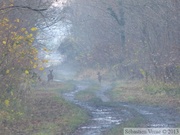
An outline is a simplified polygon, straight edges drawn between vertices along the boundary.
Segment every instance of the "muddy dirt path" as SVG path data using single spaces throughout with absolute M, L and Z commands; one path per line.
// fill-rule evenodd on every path
M 77 129 L 72 135 L 103 135 L 103 132 L 111 128 L 116 125 L 123 124 L 121 123 L 125 122 L 137 116 L 133 113 L 135 112 L 141 115 L 147 120 L 147 124 L 143 126 L 146 127 L 176 127 L 177 124 L 180 123 L 180 116 L 173 109 L 167 108 L 154 107 L 137 105 L 133 104 L 125 103 L 117 103 L 112 106 L 104 105 L 97 106 L 97 105 L 86 102 L 82 102 L 75 99 L 75 95 L 79 92 L 84 90 L 91 85 L 90 83 L 86 82 L 81 83 L 77 84 L 76 88 L 73 92 L 67 93 L 64 94 L 65 99 L 66 99 L 78 105 L 84 109 L 87 110 L 91 117 L 91 118 L 88 123 L 85 124 Z M 96 91 L 96 96 L 101 99 L 104 103 L 106 103 L 110 102 L 110 100 L 104 93 L 109 90 L 111 89 L 110 85 L 104 84 L 102 84 L 101 88 L 97 93 Z

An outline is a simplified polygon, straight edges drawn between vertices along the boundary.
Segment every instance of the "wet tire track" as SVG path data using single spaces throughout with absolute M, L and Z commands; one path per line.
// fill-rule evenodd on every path
M 116 103 L 116 105 L 112 106 L 105 106 L 107 105 L 98 106 L 91 104 L 87 102 L 82 102 L 75 99 L 75 95 L 79 92 L 85 90 L 91 84 L 85 83 L 81 84 L 77 84 L 77 85 L 76 89 L 72 92 L 64 94 L 65 99 L 66 99 L 74 103 L 87 110 L 91 116 L 91 118 L 88 123 L 78 128 L 72 135 L 102 135 L 104 131 L 105 131 L 117 125 L 119 125 L 126 121 L 127 121 L 135 117 L 134 112 L 135 111 L 141 115 L 148 121 L 147 125 L 144 125 L 144 127 L 176 127 L 177 124 L 180 123 L 180 117 L 173 109 L 169 109 L 158 107 L 153 107 L 137 105 L 132 104 L 128 103 Z M 105 92 L 111 88 L 107 85 L 103 85 L 101 90 L 96 93 L 97 97 L 101 99 L 104 102 L 109 102 L 110 100 L 104 95 L 104 91 Z
M 127 121 L 127 118 L 131 118 L 132 117 L 131 114 L 123 110 L 117 112 L 117 111 L 114 107 L 100 106 L 93 105 L 89 103 L 83 102 L 81 102 L 75 99 L 75 94 L 87 88 L 89 86 L 83 85 L 78 85 L 75 91 L 69 93 L 65 93 L 64 95 L 65 99 L 66 99 L 78 105 L 89 112 L 91 116 L 91 118 L 88 123 L 78 128 L 77 131 L 72 135 L 101 135 L 102 132 L 116 125 L 118 125 L 124 122 L 125 121 Z
M 159 127 L 159 128 L 163 127 L 167 128 L 165 127 L 177 127 L 180 123 L 180 114 L 179 114 L 172 108 L 156 107 L 148 106 L 138 105 L 134 105 L 126 103 L 127 104 L 122 103 L 124 104 L 121 104 L 121 106 L 126 106 L 124 107 L 130 108 L 135 110 L 144 117 L 145 117 L 148 122 L 146 126 L 144 127 L 152 127 L 156 128 Z

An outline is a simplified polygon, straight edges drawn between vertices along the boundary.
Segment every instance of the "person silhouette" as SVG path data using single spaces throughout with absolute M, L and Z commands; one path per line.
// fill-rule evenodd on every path
M 49 74 L 47 75 L 48 81 L 48 82 L 52 80 L 52 82 L 54 77 L 52 73 L 53 71 L 54 70 L 49 70 Z
M 97 74 L 99 83 L 101 83 L 102 77 L 99 71 Z

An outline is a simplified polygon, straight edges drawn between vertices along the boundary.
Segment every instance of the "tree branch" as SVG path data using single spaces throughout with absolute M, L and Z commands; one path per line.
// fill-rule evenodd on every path
M 45 11 L 49 8 L 46 8 L 38 9 L 27 6 L 7 6 L 9 7 L 0 8 L 0 11 L 8 9 L 18 8 L 27 9 L 34 11 Z

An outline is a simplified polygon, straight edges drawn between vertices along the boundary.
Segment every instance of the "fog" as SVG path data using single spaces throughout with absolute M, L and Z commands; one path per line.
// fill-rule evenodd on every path
M 38 42 L 51 51 L 43 53 L 44 51 L 39 53 L 39 58 L 44 58 L 49 60 L 49 63 L 45 66 L 50 68 L 59 65 L 59 67 L 63 66 L 63 63 L 70 66 L 76 64 L 76 70 L 79 66 L 79 71 L 83 71 L 87 69 L 92 69 L 95 71 L 108 70 L 112 74 L 110 75 L 105 74 L 105 76 L 110 76 L 116 79 L 130 79 L 132 78 L 141 79 L 146 77 L 147 81 L 157 79 L 165 82 L 168 81 L 178 82 L 179 78 L 176 74 L 179 70 L 179 23 L 179 10 L 176 4 L 170 1 L 164 1 L 160 0 L 156 1 L 136 1 L 132 0 L 124 1 L 108 1 L 104 2 L 98 1 L 88 1 L 84 2 L 80 0 L 76 0 L 72 1 L 67 1 L 62 3 L 58 1 L 53 3 L 54 9 L 61 13 L 64 19 L 56 22 L 55 24 L 42 30 L 37 37 Z M 55 19 L 58 14 L 53 14 Z M 68 68 L 73 70 L 73 67 Z M 173 76 L 174 80 L 171 79 Z
M 0 135 L 113 135 L 120 135 L 124 133 L 131 133 L 136 130 L 148 133 L 155 131 L 163 135 L 165 131 L 170 131 L 175 135 L 180 133 L 180 34 L 180 0 L 0 0 Z M 123 129 L 131 127 L 134 129 L 126 130 Z
M 60 64 L 64 59 L 64 56 L 60 54 L 57 50 L 61 43 L 66 37 L 70 35 L 70 33 L 69 31 L 71 27 L 71 24 L 67 24 L 66 22 L 57 22 L 56 24 L 51 27 L 46 28 L 40 31 L 37 38 L 38 43 L 44 46 L 45 47 L 40 50 L 39 54 L 39 58 L 42 59 L 47 59 L 49 61 L 46 66 L 46 67 L 53 66 Z M 44 51 L 44 48 L 46 48 L 47 50 L 48 51 Z

